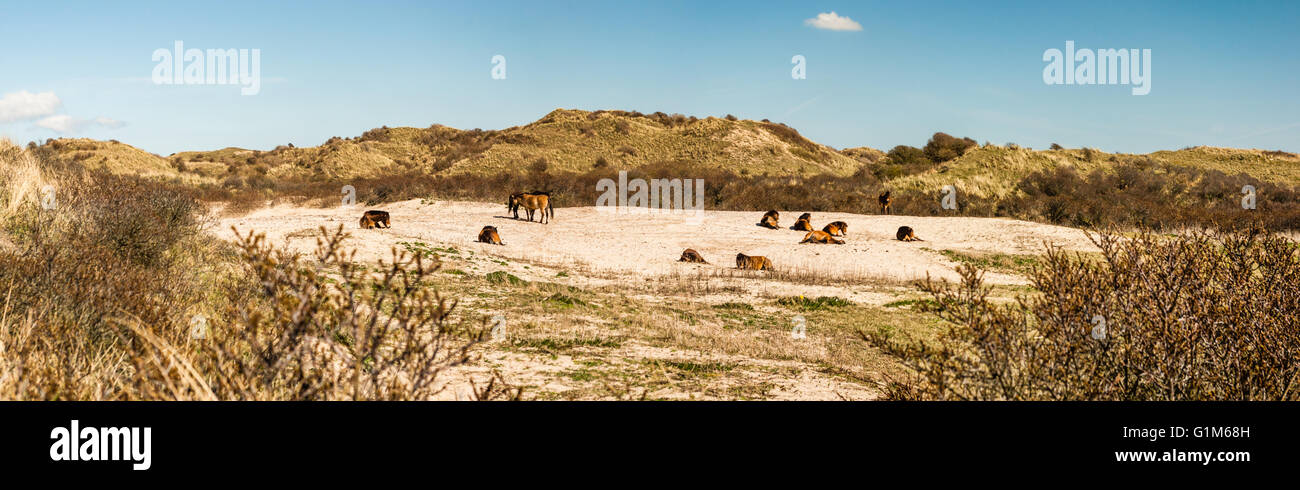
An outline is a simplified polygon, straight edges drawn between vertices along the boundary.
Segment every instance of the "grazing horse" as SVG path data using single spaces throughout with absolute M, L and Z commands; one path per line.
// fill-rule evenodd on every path
M 822 231 L 809 231 L 800 243 L 815 243 L 838 244 L 843 244 L 846 243 L 842 240 L 837 239 L 831 236 L 828 232 Z
M 553 203 L 548 193 L 520 193 L 511 195 L 510 199 L 511 207 L 515 211 L 517 219 L 517 209 L 522 206 L 525 210 L 527 214 L 528 221 L 533 221 L 534 212 L 540 210 L 541 214 L 538 221 L 543 224 L 548 223 L 554 216 Z
M 360 220 L 360 225 L 362 229 L 381 228 L 391 228 L 389 213 L 385 211 L 373 210 L 369 210 L 364 213 Z
M 792 228 L 793 230 L 806 231 L 813 231 L 814 229 L 811 224 L 810 221 L 811 216 L 810 213 L 803 213 L 799 217 L 795 223 Z
M 524 194 L 523 192 L 511 194 L 507 199 L 506 204 L 509 212 L 513 213 L 513 218 L 517 220 L 518 218 L 519 220 L 518 207 L 516 204 L 516 200 Z
M 823 231 L 833 236 L 845 236 L 847 233 L 847 224 L 842 221 L 835 221 L 823 227 Z
M 878 197 L 879 206 L 882 214 L 891 214 L 892 209 L 891 208 L 892 199 L 891 195 L 891 191 L 886 191 Z
M 773 270 L 772 264 L 770 260 L 763 256 L 748 256 L 742 253 L 738 253 L 736 257 L 737 269 L 758 270 L 764 270 L 769 271 Z
M 908 226 L 901 226 L 896 233 L 896 238 L 901 241 L 909 242 L 914 241 L 924 241 L 915 236 L 914 230 Z
M 773 229 L 779 229 L 779 213 L 775 210 L 771 210 L 764 214 L 759 224 L 761 226 Z
M 478 235 L 478 242 L 500 245 L 504 245 L 495 226 L 485 226 Z
M 693 249 L 687 248 L 689 249 L 684 250 L 679 260 L 680 262 L 701 263 L 707 263 L 700 253 Z

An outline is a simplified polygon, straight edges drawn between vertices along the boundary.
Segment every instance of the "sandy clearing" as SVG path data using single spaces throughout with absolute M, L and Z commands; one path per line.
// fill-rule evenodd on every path
M 220 219 L 218 233 L 224 238 L 232 238 L 231 227 L 265 233 L 272 243 L 289 243 L 291 247 L 310 251 L 316 242 L 310 234 L 321 225 L 332 229 L 341 223 L 353 236 L 346 245 L 357 249 L 359 260 L 387 259 L 399 242 L 423 242 L 431 246 L 454 247 L 481 255 L 531 263 L 560 270 L 576 268 L 592 274 L 629 280 L 648 280 L 656 277 L 710 274 L 732 268 L 736 252 L 768 256 L 779 270 L 849 280 L 882 280 L 905 281 L 930 276 L 956 280 L 955 264 L 937 251 L 952 250 L 969 253 L 1037 254 L 1048 242 L 1068 250 L 1096 251 L 1084 232 L 1076 229 L 1001 218 L 886 216 L 842 213 L 813 213 L 813 224 L 819 227 L 833 220 L 845 221 L 850 226 L 845 245 L 798 244 L 804 233 L 788 229 L 772 230 L 756 226 L 760 212 L 704 211 L 699 219 L 685 214 L 615 213 L 593 207 L 559 208 L 553 223 L 546 225 L 509 218 L 503 204 L 491 203 L 411 200 L 373 207 L 391 212 L 393 229 L 361 231 L 356 223 L 362 208 L 304 208 L 285 206 L 262 209 L 247 215 Z M 505 246 L 476 243 L 477 232 L 486 224 L 498 227 Z M 709 266 L 676 262 L 684 248 L 695 248 L 710 262 Z M 912 226 L 923 242 L 898 242 L 893 232 L 901 225 Z M 992 284 L 1022 284 L 1024 278 L 989 272 L 985 279 Z M 802 211 L 782 211 L 782 226 L 789 226 Z
M 528 281 L 555 282 L 584 288 L 610 286 L 619 294 L 649 302 L 685 300 L 699 305 L 738 301 L 764 311 L 772 309 L 770 299 L 796 295 L 841 297 L 861 305 L 882 305 L 916 292 L 901 282 L 930 276 L 956 280 L 955 265 L 939 251 L 952 250 L 968 253 L 1038 254 L 1046 241 L 1069 250 L 1096 250 L 1083 231 L 1008 219 L 889 216 L 813 212 L 814 226 L 840 219 L 850 226 L 845 245 L 801 245 L 802 231 L 766 229 L 755 225 L 762 213 L 706 211 L 701 216 L 645 213 L 619 214 L 591 207 L 557 209 L 552 225 L 510 219 L 502 203 L 407 201 L 371 207 L 391 212 L 393 229 L 360 230 L 357 221 L 364 208 L 304 208 L 285 205 L 220 219 L 216 235 L 232 240 L 231 227 L 265 234 L 270 242 L 308 253 L 315 248 L 316 229 L 343 226 L 351 236 L 345 243 L 363 261 L 388 260 L 401 242 L 420 242 L 429 248 L 456 248 L 458 253 L 442 252 L 450 266 L 477 275 L 503 269 Z M 798 361 L 747 357 L 674 345 L 655 346 L 630 338 L 619 347 L 555 355 L 519 351 L 497 343 L 477 349 L 483 359 L 448 371 L 440 379 L 446 388 L 437 399 L 468 399 L 471 379 L 481 385 L 497 370 L 516 386 L 527 386 L 532 396 L 606 399 L 616 395 L 602 392 L 600 381 L 579 381 L 574 374 L 586 370 L 616 379 L 626 375 L 651 383 L 651 399 L 727 399 L 752 396 L 780 400 L 877 399 L 879 387 L 824 372 L 817 365 Z M 728 362 L 736 367 L 716 375 L 685 378 L 651 368 L 661 361 Z M 786 277 L 732 269 L 736 252 L 770 257 L 779 271 L 793 273 Z M 564 339 L 575 334 L 567 329 L 592 327 L 593 323 L 576 318 L 557 324 L 544 317 L 535 319 L 540 329 L 530 334 Z M 476 243 L 477 231 L 488 224 L 498 227 L 505 246 Z M 713 263 L 704 265 L 676 262 L 683 248 L 695 248 Z M 924 242 L 903 243 L 893 238 L 900 225 L 912 226 Z M 997 284 L 1021 284 L 1024 278 L 989 271 L 985 280 Z M 588 368 L 575 362 L 574 355 L 601 361 L 601 368 Z M 820 342 L 791 346 L 798 352 L 832 347 Z M 802 211 L 782 211 L 782 224 L 789 226 Z M 481 300 L 467 297 L 467 306 Z

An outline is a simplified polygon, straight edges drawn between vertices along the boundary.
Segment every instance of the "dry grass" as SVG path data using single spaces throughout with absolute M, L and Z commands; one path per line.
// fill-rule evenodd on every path
M 10 243 L 0 249 L 0 353 L 0 398 L 56 400 L 222 400 L 425 399 L 438 394 L 437 374 L 468 359 L 466 351 L 482 339 L 481 325 L 447 321 L 456 306 L 426 286 L 438 266 L 399 254 L 371 268 L 355 263 L 337 249 L 342 233 L 323 233 L 317 253 L 309 259 L 267 246 L 257 237 L 247 236 L 235 245 L 212 240 L 203 230 L 202 207 L 191 190 L 138 178 L 43 162 L 10 145 L 0 144 L 3 234 Z M 42 207 L 29 191 L 44 182 L 58 188 L 56 207 Z M 482 396 L 518 397 L 520 393 L 495 383 L 474 392 Z
M 962 284 L 927 283 L 923 289 L 933 296 L 933 309 L 951 325 L 939 338 L 928 341 L 899 340 L 886 331 L 863 330 L 863 338 L 892 354 L 915 371 L 895 379 L 888 390 L 894 398 L 982 400 L 1295 400 L 1300 397 L 1300 304 L 1300 256 L 1295 242 L 1256 230 L 1161 237 L 1145 233 L 1131 239 L 1103 233 L 1097 240 L 1104 260 L 1050 251 L 1031 277 L 1040 293 L 1007 305 L 991 301 L 978 269 L 969 263 L 962 266 Z

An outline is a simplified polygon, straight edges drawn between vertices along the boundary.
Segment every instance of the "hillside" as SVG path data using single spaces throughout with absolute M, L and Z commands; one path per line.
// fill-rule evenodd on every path
M 934 192 L 946 185 L 956 185 L 963 193 L 980 198 L 1005 197 L 1015 193 L 1017 184 L 1031 173 L 1069 167 L 1082 174 L 1100 169 L 1106 171 L 1120 164 L 1147 161 L 1200 171 L 1218 171 L 1230 175 L 1245 174 L 1263 181 L 1290 186 L 1300 181 L 1300 155 L 1251 149 L 1232 149 L 1201 146 L 1174 151 L 1161 151 L 1143 155 L 1104 152 L 1090 149 L 1039 150 L 993 145 L 974 147 L 958 158 L 921 173 L 901 177 L 888 182 L 895 189 Z
M 88 169 L 99 170 L 106 170 L 112 173 L 135 175 L 147 177 L 180 178 L 195 182 L 194 176 L 185 176 L 162 157 L 114 140 L 102 141 L 80 138 L 75 139 L 65 138 L 50 140 L 35 149 L 39 157 L 60 162 L 78 164 Z
M 441 175 L 519 173 L 543 169 L 549 172 L 584 172 L 603 167 L 630 169 L 667 161 L 688 161 L 696 165 L 744 174 L 798 175 L 811 174 L 850 175 L 859 168 L 860 162 L 831 148 L 809 141 L 792 128 L 771 122 L 709 117 L 704 119 L 659 113 L 647 115 L 621 111 L 588 111 L 557 109 L 531 124 L 499 130 L 464 130 L 438 125 L 422 128 L 377 128 L 352 138 L 334 137 L 317 147 L 282 146 L 267 152 L 230 148 L 214 151 L 177 153 L 168 158 L 175 167 L 213 178 L 228 173 L 224 167 L 250 166 L 269 178 L 309 178 L 338 179 L 374 177 L 410 172 Z
M 447 178 L 489 180 L 499 183 L 527 180 L 529 176 L 598 173 L 644 168 L 704 169 L 745 177 L 804 177 L 845 178 L 863 169 L 867 179 L 844 183 L 857 193 L 874 184 L 913 195 L 933 195 L 945 185 L 956 185 L 964 196 L 975 198 L 1005 198 L 1019 195 L 1018 184 L 1031 174 L 1069 168 L 1081 174 L 1137 163 L 1155 163 L 1198 172 L 1215 171 L 1232 176 L 1243 173 L 1258 180 L 1290 186 L 1300 180 L 1300 157 L 1287 152 L 1201 147 L 1139 155 L 1110 153 L 1089 149 L 1034 150 L 1010 145 L 973 146 L 947 162 L 895 162 L 883 151 L 866 147 L 837 150 L 808 140 L 791 127 L 766 121 L 614 111 L 555 110 L 530 124 L 498 130 L 458 129 L 436 124 L 426 128 L 376 128 L 354 137 L 333 137 L 316 147 L 281 146 L 269 151 L 228 148 L 210 151 L 189 151 L 161 157 L 118 142 L 77 139 L 51 140 L 37 150 L 56 159 L 116 172 L 169 178 L 231 190 L 252 189 L 279 194 L 290 182 L 334 182 L 350 179 L 381 179 L 412 174 Z

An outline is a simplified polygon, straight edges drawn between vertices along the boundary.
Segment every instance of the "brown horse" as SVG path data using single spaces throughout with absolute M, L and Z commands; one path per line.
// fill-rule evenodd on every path
M 540 210 L 541 214 L 539 220 L 540 223 L 548 223 L 554 214 L 553 207 L 553 203 L 548 193 L 519 193 L 510 195 L 510 207 L 515 213 L 516 220 L 518 218 L 517 211 L 521 206 L 526 210 L 528 221 L 533 221 L 534 212 Z
M 896 233 L 896 238 L 901 241 L 909 242 L 914 241 L 924 241 L 915 236 L 914 230 L 908 226 L 901 226 Z
M 507 198 L 506 204 L 509 212 L 513 213 L 513 218 L 517 220 L 519 219 L 518 206 L 516 205 L 517 199 L 521 197 L 524 193 L 521 192 L 512 194 Z
M 811 216 L 810 213 L 802 213 L 796 221 L 792 228 L 793 230 L 806 231 L 813 231 L 814 229 L 811 224 L 810 221 Z
M 699 263 L 707 263 L 700 253 L 693 249 L 689 249 L 684 250 L 679 260 L 680 262 Z
M 847 224 L 842 221 L 835 221 L 825 226 L 822 231 L 823 231 L 833 236 L 845 236 L 847 233 Z
M 835 238 L 825 231 L 809 231 L 800 243 L 814 243 L 837 244 L 844 244 L 844 241 Z
M 360 220 L 360 225 L 362 229 L 381 228 L 391 228 L 389 213 L 385 211 L 373 210 L 369 210 L 364 213 Z
M 478 242 L 500 245 L 504 245 L 495 226 L 485 226 L 478 235 Z
M 879 206 L 882 214 L 891 214 L 892 209 L 891 208 L 892 199 L 891 195 L 891 191 L 886 191 L 878 197 Z
M 779 229 L 779 213 L 775 210 L 770 210 L 764 214 L 759 224 L 757 225 L 773 229 Z
M 773 270 L 772 264 L 770 260 L 763 256 L 748 256 L 742 253 L 738 253 L 736 257 L 737 269 L 758 270 L 762 270 L 769 271 Z

